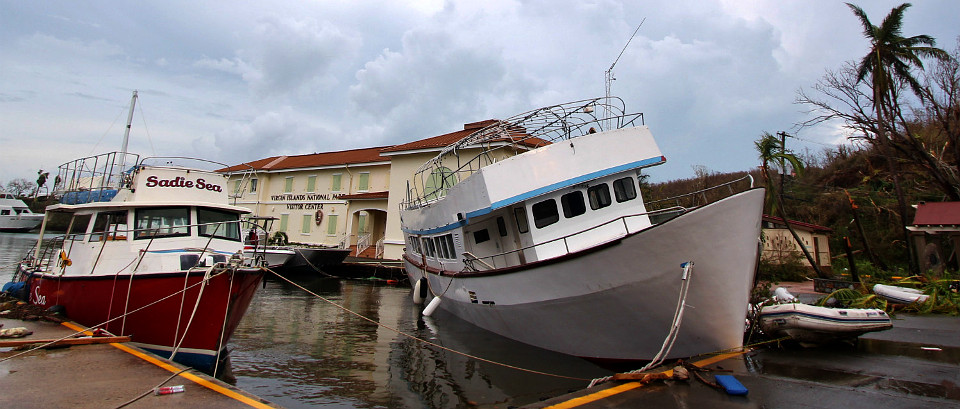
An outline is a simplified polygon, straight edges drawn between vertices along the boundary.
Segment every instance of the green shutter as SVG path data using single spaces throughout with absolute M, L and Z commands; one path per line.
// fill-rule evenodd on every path
M 330 189 L 334 192 L 338 192 L 341 191 L 341 179 L 342 175 L 340 174 L 334 174 L 332 177 L 332 189 Z
M 367 219 L 367 215 L 363 213 L 361 213 L 358 218 L 358 232 L 362 234 L 367 232 L 366 223 Z
M 293 177 L 287 177 L 286 179 L 285 177 L 284 193 L 291 193 L 293 190 Z
M 288 219 L 288 215 L 286 214 L 281 214 L 280 216 L 280 220 L 279 231 L 281 231 L 285 233 L 287 232 Z
M 315 192 L 317 176 L 309 176 L 307 180 L 307 187 L 306 191 L 309 192 Z
M 303 215 L 302 222 L 302 228 L 301 232 L 304 234 L 309 234 L 311 229 L 311 224 L 313 219 L 313 215 L 309 214 L 305 214 L 307 215 Z
M 337 222 L 338 216 L 336 215 L 329 215 L 326 217 L 328 225 L 327 232 L 328 235 L 335 235 L 337 232 Z
M 360 173 L 359 176 L 359 185 L 358 190 L 361 191 L 367 191 L 369 187 L 369 173 Z

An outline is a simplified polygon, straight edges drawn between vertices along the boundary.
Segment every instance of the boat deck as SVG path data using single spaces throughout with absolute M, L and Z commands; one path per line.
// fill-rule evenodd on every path
M 0 382 L 3 386 L 0 396 L 0 408 L 51 408 L 56 407 L 91 408 L 118 407 L 130 401 L 126 408 L 173 408 L 192 407 L 215 408 L 273 408 L 280 407 L 192 369 L 174 376 L 187 367 L 165 360 L 123 343 L 78 345 L 37 350 L 0 362 Z M 7 341 L 38 340 L 54 340 L 73 334 L 72 323 L 59 324 L 41 321 L 25 321 L 0 318 L 3 328 L 25 327 L 34 333 L 24 338 L 0 339 L 0 345 Z M 154 387 L 184 385 L 185 392 L 158 396 L 153 393 Z M 11 347 L 0 347 L 0 360 L 22 352 Z

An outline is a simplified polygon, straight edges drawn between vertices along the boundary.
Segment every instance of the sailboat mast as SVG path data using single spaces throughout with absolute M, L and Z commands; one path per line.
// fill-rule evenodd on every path
M 138 97 L 138 91 L 134 89 L 132 96 L 123 140 L 120 155 L 121 155 L 119 173 L 117 174 L 121 177 L 126 167 L 126 160 L 130 130 L 131 130 L 132 120 L 134 113 L 136 101 Z

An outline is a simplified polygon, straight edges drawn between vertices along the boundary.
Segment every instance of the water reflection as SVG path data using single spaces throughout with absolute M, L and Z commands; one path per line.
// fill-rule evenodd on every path
M 589 379 L 610 373 L 583 360 L 538 349 L 506 339 L 472 326 L 441 311 L 425 320 L 420 317 L 420 309 L 409 300 L 409 288 L 333 279 L 297 277 L 298 283 L 332 301 L 380 323 L 453 350 L 523 368 L 582 379 L 565 379 L 530 373 L 474 359 L 402 336 L 391 330 L 366 321 L 316 298 L 289 284 L 271 278 L 259 292 L 231 341 L 233 369 L 239 387 L 286 407 L 305 408 L 318 406 L 352 408 L 383 407 L 392 408 L 429 407 L 434 408 L 519 406 L 584 387 Z

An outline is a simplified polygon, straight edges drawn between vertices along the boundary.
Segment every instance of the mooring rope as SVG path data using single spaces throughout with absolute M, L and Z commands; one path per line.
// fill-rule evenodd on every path
M 681 286 L 674 315 L 670 329 L 662 344 L 661 348 L 651 361 L 646 365 L 639 369 L 627 372 L 628 373 L 641 373 L 653 367 L 660 365 L 669 353 L 676 340 L 682 320 L 693 271 L 693 261 L 689 261 L 683 264 L 683 272 L 681 278 Z M 593 379 L 587 387 L 591 388 L 597 384 L 613 378 L 609 376 Z
M 472 359 L 491 364 L 524 372 L 547 376 L 566 379 L 582 381 L 589 381 L 590 379 L 555 374 L 524 368 L 487 359 L 455 350 L 421 338 L 398 329 L 379 322 L 351 310 L 324 297 L 298 284 L 266 267 L 261 268 L 273 274 L 279 278 L 315 297 L 345 312 L 378 326 L 413 340 L 427 345 Z

